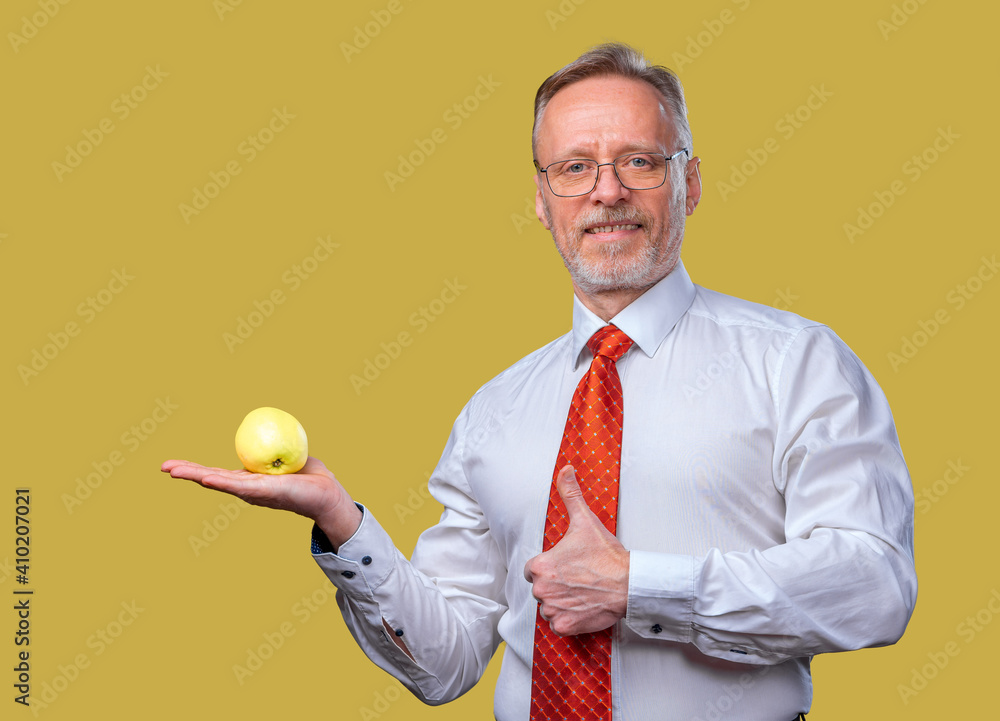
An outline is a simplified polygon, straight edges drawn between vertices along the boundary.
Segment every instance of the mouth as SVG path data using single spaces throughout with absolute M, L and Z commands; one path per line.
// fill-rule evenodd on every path
M 616 225 L 608 225 L 592 226 L 585 229 L 585 233 L 596 235 L 604 235 L 627 231 L 634 231 L 640 229 L 642 226 L 638 224 L 620 224 Z

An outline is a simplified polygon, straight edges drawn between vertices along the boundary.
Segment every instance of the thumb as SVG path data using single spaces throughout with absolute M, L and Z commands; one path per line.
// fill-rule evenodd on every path
M 587 523 L 596 518 L 583 496 L 583 493 L 576 478 L 575 470 L 571 465 L 567 465 L 559 471 L 556 481 L 557 489 L 566 507 L 570 524 L 583 522 Z

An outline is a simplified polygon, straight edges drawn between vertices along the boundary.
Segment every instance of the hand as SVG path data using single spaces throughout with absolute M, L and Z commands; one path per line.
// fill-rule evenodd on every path
M 540 612 L 557 635 L 563 636 L 594 632 L 607 628 L 625 615 L 627 609 L 629 554 L 615 536 L 609 532 L 588 506 L 578 483 L 572 466 L 565 466 L 558 474 L 556 484 L 569 516 L 569 526 L 563 538 L 549 550 L 529 560 L 524 567 L 525 578 L 533 584 L 532 593 L 540 603 Z
M 362 515 L 346 491 L 320 460 L 310 456 L 302 469 L 298 473 L 274 475 L 252 473 L 244 469 L 236 470 L 208 467 L 182 460 L 168 460 L 162 464 L 161 471 L 169 473 L 173 477 L 195 481 L 204 487 L 232 494 L 253 505 L 288 510 L 316 521 L 335 548 L 352 536 L 360 524 Z

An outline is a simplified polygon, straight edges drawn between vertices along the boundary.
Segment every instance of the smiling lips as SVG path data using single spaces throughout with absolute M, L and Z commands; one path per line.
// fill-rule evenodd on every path
M 626 225 L 613 225 L 597 226 L 585 229 L 585 233 L 592 234 L 609 233 L 621 231 L 636 230 L 642 226 L 635 224 L 628 224 Z

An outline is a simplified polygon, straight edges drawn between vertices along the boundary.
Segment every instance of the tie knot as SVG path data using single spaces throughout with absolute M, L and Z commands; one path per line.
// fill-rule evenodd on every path
M 615 362 L 623 356 L 632 345 L 633 341 L 625 333 L 615 326 L 610 324 L 598 330 L 587 342 L 587 346 L 595 356 L 604 356 Z

